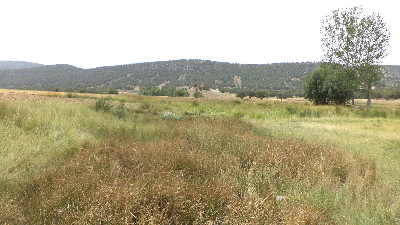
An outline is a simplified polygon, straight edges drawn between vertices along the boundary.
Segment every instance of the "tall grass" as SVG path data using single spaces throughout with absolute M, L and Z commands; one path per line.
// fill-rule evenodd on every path
M 101 100 L 102 105 L 110 106 L 110 110 L 96 110 L 96 100 L 89 105 L 69 103 L 64 99 L 57 101 L 30 103 L 0 101 L 1 144 L 0 195 L 0 224 L 67 224 L 71 223 L 196 224 L 329 224 L 333 223 L 366 224 L 394 224 L 400 222 L 400 207 L 396 184 L 396 172 L 389 174 L 388 169 L 399 169 L 392 158 L 386 169 L 383 165 L 385 156 L 395 156 L 398 118 L 394 106 L 379 106 L 372 110 L 386 112 L 386 117 L 369 112 L 364 117 L 361 113 L 362 108 L 328 106 L 324 107 L 276 101 L 250 102 L 200 100 L 194 104 L 192 100 L 121 95 Z M 386 143 L 373 155 L 381 137 Z M 165 119 L 165 112 L 169 112 L 180 119 Z M 364 144 L 367 137 L 372 147 L 366 148 Z M 119 117 L 118 110 L 125 116 Z
M 180 121 L 164 121 L 159 131 L 162 135 L 161 141 L 122 145 L 113 139 L 100 148 L 87 147 L 63 165 L 32 180 L 25 182 L 17 198 L 12 201 L 20 203 L 5 209 L 6 222 L 53 223 L 144 223 L 181 224 L 228 223 L 236 224 L 249 223 L 254 224 L 277 223 L 332 223 L 336 220 L 334 212 L 340 209 L 340 202 L 353 195 L 357 201 L 364 201 L 365 197 L 370 198 L 370 190 L 375 188 L 376 177 L 374 164 L 365 160 L 358 160 L 338 150 L 330 150 L 294 141 L 282 141 L 265 138 L 251 131 L 248 126 L 237 120 L 220 118 L 208 118 Z M 237 129 L 226 129 L 228 125 Z M 16 219 L 10 215 L 21 215 Z M 334 195 L 343 192 L 342 196 Z

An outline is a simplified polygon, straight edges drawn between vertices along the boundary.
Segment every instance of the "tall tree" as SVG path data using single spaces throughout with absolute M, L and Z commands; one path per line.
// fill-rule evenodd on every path
M 325 52 L 325 61 L 343 65 L 347 70 L 347 84 L 349 89 L 353 91 L 352 98 L 352 105 L 354 105 L 354 93 L 360 85 L 365 85 L 370 93 L 372 86 L 384 75 L 378 71 L 383 71 L 376 68 L 383 58 L 387 57 L 386 49 L 390 35 L 386 28 L 386 26 L 379 14 L 363 15 L 363 10 L 361 6 L 344 9 L 343 11 L 335 10 L 323 21 L 321 31 L 323 35 L 322 40 L 323 43 L 322 47 Z M 368 106 L 370 105 L 370 94 L 369 95 Z

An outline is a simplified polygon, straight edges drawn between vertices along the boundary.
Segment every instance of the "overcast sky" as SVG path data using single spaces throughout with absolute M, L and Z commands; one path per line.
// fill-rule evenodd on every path
M 391 35 L 387 50 L 389 54 L 382 64 L 387 65 L 400 65 L 400 3 L 392 0 L 366 1 L 357 0 L 313 1 L 306 0 L 302 1 L 252 0 L 241 1 L 227 0 L 203 0 L 199 1 L 183 0 L 112 0 L 107 1 L 97 0 L 6 0 L 0 2 L 0 60 L 15 60 L 39 63 L 48 65 L 57 64 L 68 64 L 83 68 L 89 68 L 145 62 L 174 60 L 179 59 L 200 59 L 234 63 L 257 64 L 291 62 L 322 61 L 324 53 L 321 49 L 321 37 L 320 30 L 323 19 L 335 9 L 362 5 L 366 14 L 375 12 L 381 15 Z

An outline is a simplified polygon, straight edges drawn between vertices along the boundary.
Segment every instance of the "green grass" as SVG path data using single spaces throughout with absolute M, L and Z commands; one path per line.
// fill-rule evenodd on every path
M 305 103 L 293 103 L 282 101 L 243 101 L 201 100 L 120 95 L 103 98 L 91 94 L 89 104 L 78 104 L 61 97 L 35 103 L 0 101 L 0 223 L 54 224 L 65 223 L 146 223 L 185 224 L 224 223 L 230 224 L 301 223 L 395 224 L 400 222 L 399 177 L 400 128 L 399 107 L 394 105 L 375 105 L 370 109 L 335 106 L 315 106 Z M 75 99 L 88 98 L 77 95 Z

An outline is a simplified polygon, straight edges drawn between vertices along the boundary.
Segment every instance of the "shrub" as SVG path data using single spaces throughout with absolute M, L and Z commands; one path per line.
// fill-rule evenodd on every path
M 126 117 L 126 113 L 124 107 L 124 103 L 121 103 L 117 108 L 117 109 L 113 111 L 113 115 L 117 116 L 120 119 Z
M 247 95 L 245 92 L 245 91 L 240 90 L 237 94 L 236 97 L 238 97 L 242 99 L 248 96 Z
M 334 103 L 340 105 L 346 103 L 351 97 L 351 92 L 348 88 L 348 85 L 345 80 L 342 76 L 345 72 L 342 66 L 331 64 L 324 64 L 318 69 L 314 71 L 311 75 L 309 73 L 305 78 L 303 85 L 303 94 L 304 98 L 309 100 L 313 102 L 317 105 L 323 104 Z
M 204 96 L 201 92 L 197 92 L 197 90 L 193 95 L 194 98 L 203 98 Z
M 163 119 L 170 120 L 180 120 L 181 118 L 181 116 L 179 115 L 177 115 L 170 111 L 165 111 L 164 113 L 163 111 L 162 117 Z
M 94 108 L 96 112 L 98 111 L 109 112 L 110 112 L 110 111 L 112 107 L 110 102 L 105 98 L 100 98 L 102 99 L 98 99 L 95 104 Z
M 190 94 L 186 91 L 188 90 L 181 89 L 176 91 L 175 91 L 174 95 L 178 97 L 189 97 Z
M 395 117 L 400 118 L 400 107 L 397 107 L 395 110 Z
M 118 95 L 118 90 L 114 89 L 110 87 L 108 87 L 106 93 L 109 94 L 114 94 Z
M 192 106 L 196 107 L 199 106 L 199 101 L 192 101 Z

